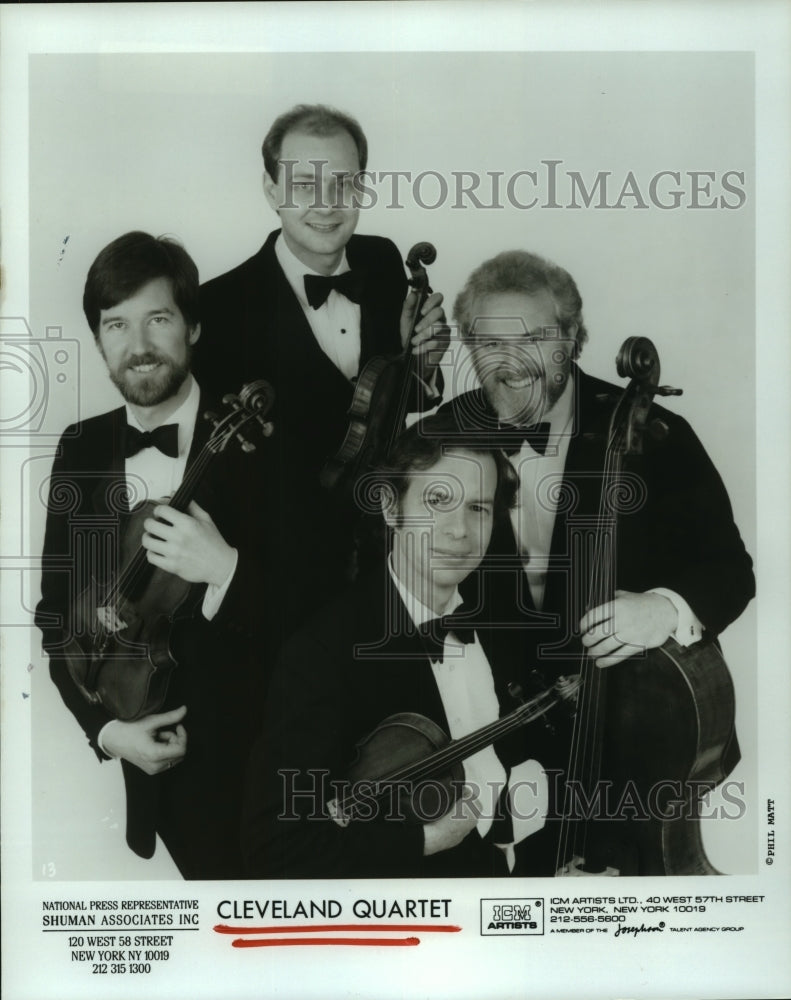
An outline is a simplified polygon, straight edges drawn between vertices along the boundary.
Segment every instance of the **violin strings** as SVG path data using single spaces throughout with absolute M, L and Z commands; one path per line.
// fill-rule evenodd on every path
M 449 744 L 419 761 L 404 766 L 386 775 L 370 780 L 378 786 L 374 796 L 382 796 L 394 782 L 426 778 L 441 768 L 473 755 L 510 732 L 533 721 L 541 716 L 561 699 L 557 696 L 550 698 L 544 693 L 513 712 L 487 725 L 460 739 Z M 340 801 L 341 808 L 354 807 L 359 800 L 355 792 Z
M 186 471 L 184 478 L 168 504 L 175 510 L 182 512 L 186 510 L 199 481 L 215 456 L 225 449 L 234 435 L 238 433 L 244 425 L 254 419 L 256 415 L 242 409 L 232 411 L 216 424 L 209 439 L 202 448 L 199 454 Z M 141 546 L 126 568 L 118 577 L 115 584 L 107 596 L 107 603 L 113 605 L 133 591 L 153 569 L 146 557 L 146 550 Z

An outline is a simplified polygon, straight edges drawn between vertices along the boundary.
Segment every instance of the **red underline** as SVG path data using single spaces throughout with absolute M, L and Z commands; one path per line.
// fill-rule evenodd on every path
M 462 927 L 455 925 L 378 924 L 346 924 L 270 926 L 260 927 L 236 926 L 218 924 L 213 927 L 214 931 L 221 934 L 287 934 L 349 931 L 380 932 L 401 932 L 405 931 L 414 932 L 459 932 Z
M 351 938 L 293 937 L 292 938 L 236 939 L 232 941 L 232 946 L 238 948 L 248 948 L 278 946 L 313 946 L 317 945 L 366 946 L 415 946 L 420 943 L 420 939 L 416 937 L 398 938 Z

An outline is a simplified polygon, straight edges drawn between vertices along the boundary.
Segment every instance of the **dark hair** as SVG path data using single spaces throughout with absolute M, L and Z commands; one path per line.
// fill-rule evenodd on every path
M 262 154 L 266 171 L 273 181 L 277 181 L 282 144 L 286 134 L 292 131 L 299 131 L 316 136 L 329 136 L 345 131 L 351 136 L 356 146 L 361 171 L 366 168 L 368 153 L 367 141 L 361 126 L 352 116 L 328 106 L 320 104 L 314 105 L 300 104 L 278 117 L 268 131 L 262 145 Z
M 390 493 L 396 509 L 400 509 L 401 502 L 409 486 L 412 472 L 430 470 L 446 453 L 467 452 L 491 456 L 496 464 L 497 482 L 494 499 L 494 517 L 501 517 L 515 505 L 518 488 L 518 477 L 501 448 L 482 438 L 479 432 L 470 433 L 460 430 L 451 412 L 445 411 L 418 421 L 397 437 L 386 464 L 381 466 L 376 477 L 379 488 Z
M 469 340 L 475 320 L 479 317 L 480 300 L 490 295 L 509 292 L 523 293 L 531 295 L 543 290 L 548 291 L 555 302 L 557 317 L 562 333 L 574 337 L 575 343 L 572 357 L 576 359 L 588 337 L 582 316 L 582 300 L 574 279 L 566 270 L 535 254 L 524 251 L 516 250 L 503 252 L 480 265 L 470 276 L 455 302 L 453 315 L 460 325 L 463 340 Z
M 89 270 L 83 294 L 83 310 L 94 336 L 98 338 L 100 315 L 102 310 L 111 308 L 131 297 L 147 283 L 161 277 L 169 278 L 174 300 L 189 327 L 195 327 L 199 321 L 199 276 L 197 266 L 183 247 L 173 239 L 164 236 L 156 237 L 140 231 L 133 231 L 120 236 L 105 247 L 95 259 Z

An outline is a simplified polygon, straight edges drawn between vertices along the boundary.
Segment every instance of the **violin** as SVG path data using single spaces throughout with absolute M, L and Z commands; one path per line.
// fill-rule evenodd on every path
M 663 645 L 608 668 L 598 668 L 586 650 L 580 662 L 580 682 L 557 842 L 556 871 L 557 876 L 719 874 L 706 857 L 700 837 L 700 798 L 727 776 L 723 757 L 733 739 L 735 709 L 733 683 L 717 643 L 706 639 L 685 648 L 670 637 Z M 654 395 L 679 395 L 681 390 L 659 385 L 660 362 L 653 343 L 645 338 L 627 338 L 616 359 L 618 374 L 631 380 L 612 413 L 609 428 L 600 505 L 595 535 L 586 610 L 614 600 L 616 530 L 624 457 L 641 452 L 647 431 L 660 439 L 669 431 L 662 421 L 647 421 Z
M 372 802 L 398 797 L 399 813 L 409 823 L 425 823 L 439 818 L 450 810 L 465 783 L 462 761 L 514 731 L 541 718 L 563 702 L 570 702 L 576 696 L 578 681 L 560 678 L 553 687 L 542 692 L 522 704 L 512 712 L 452 742 L 439 725 L 418 713 L 401 713 L 388 717 L 357 745 L 356 756 L 346 772 L 350 791 L 326 804 L 331 817 L 340 827 L 345 827 L 352 819 L 371 816 Z
M 419 358 L 415 356 L 411 342 L 424 305 L 431 291 L 425 266 L 436 261 L 436 250 L 430 242 L 419 242 L 411 248 L 405 262 L 410 272 L 408 283 L 417 293 L 417 300 L 405 346 L 400 354 L 378 356 L 371 359 L 360 372 L 348 413 L 349 423 L 345 437 L 336 455 L 325 464 L 320 476 L 321 485 L 327 489 L 351 489 L 361 474 L 374 469 L 387 458 L 396 438 L 404 428 L 410 400 L 419 374 Z
M 161 502 L 147 501 L 133 509 L 121 542 L 120 573 L 109 585 L 94 580 L 76 599 L 68 619 L 68 639 L 61 649 L 72 680 L 88 702 L 105 708 L 116 719 L 132 722 L 162 709 L 173 669 L 178 665 L 170 647 L 170 630 L 193 585 L 149 562 L 142 541 L 144 521 Z M 203 415 L 214 427 L 201 451 L 187 469 L 181 485 L 167 503 L 178 512 L 186 512 L 200 482 L 215 458 L 236 442 L 246 454 L 255 450 L 255 444 L 245 435 L 249 424 L 264 425 L 275 395 L 267 382 L 260 380 L 244 385 L 238 395 L 226 395 L 222 401 L 231 410 L 221 419 L 211 412 Z

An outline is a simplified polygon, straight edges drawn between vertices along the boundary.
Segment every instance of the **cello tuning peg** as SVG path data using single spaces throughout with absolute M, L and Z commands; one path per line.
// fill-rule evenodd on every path
M 212 411 L 204 411 L 203 418 L 216 426 L 219 421 L 217 414 Z
M 665 439 L 669 432 L 669 428 L 666 422 L 660 419 L 653 419 L 648 426 L 650 432 L 654 440 L 661 441 Z
M 227 406 L 229 405 L 234 407 L 235 409 L 239 409 L 239 402 L 238 397 L 234 394 L 230 393 L 222 396 L 222 403 Z
M 507 683 L 507 689 L 510 697 L 520 705 L 525 703 L 524 693 L 522 687 L 518 683 L 512 682 Z
M 679 396 L 683 394 L 683 389 L 676 388 L 666 385 L 664 386 L 658 386 L 655 391 L 657 395 L 666 396 Z

